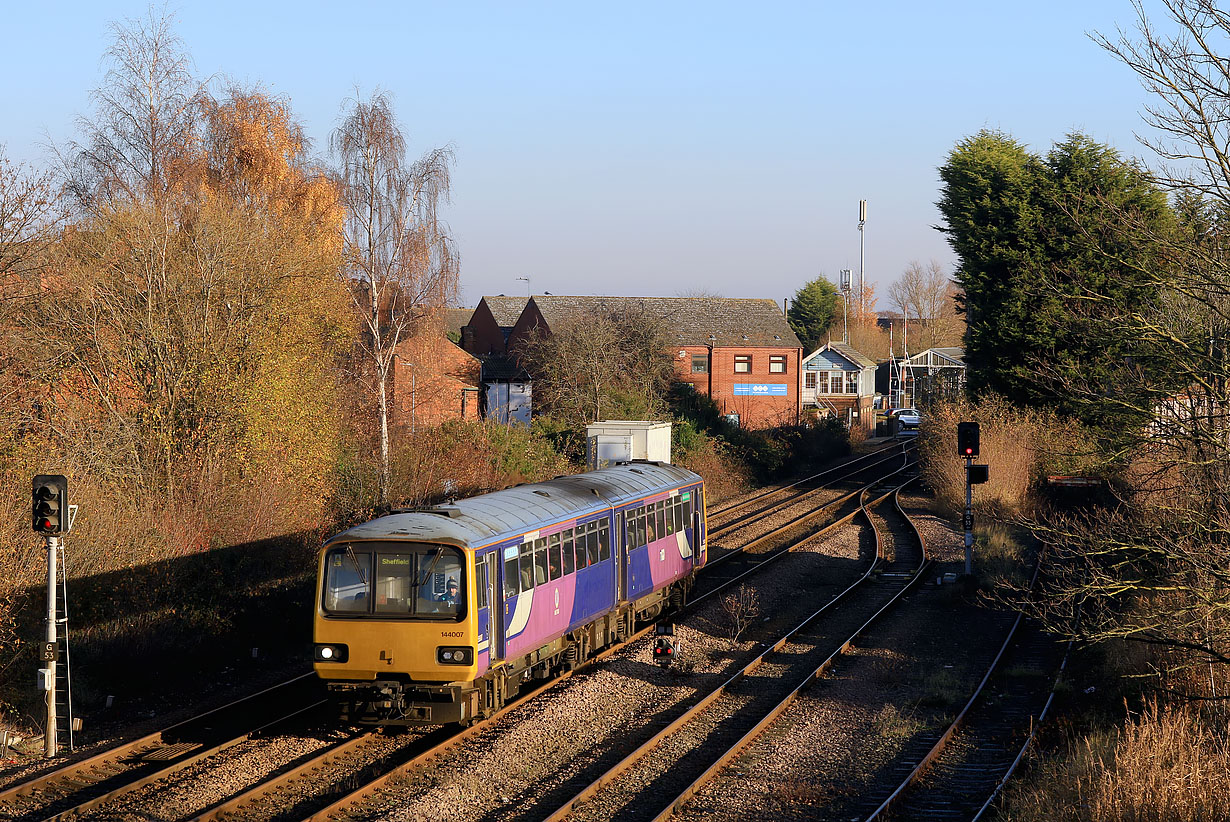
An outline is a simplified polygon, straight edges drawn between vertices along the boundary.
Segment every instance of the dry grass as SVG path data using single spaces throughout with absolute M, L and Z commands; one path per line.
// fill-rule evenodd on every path
M 1130 717 L 1121 728 L 1070 742 L 1066 758 L 1044 762 L 1027 782 L 1011 786 L 1006 796 L 1007 806 L 1000 818 L 1017 822 L 1041 822 L 1045 820 L 1073 820 L 1081 822 L 1201 822 L 1226 819 L 1230 808 L 1230 741 L 1223 732 L 1209 730 L 1192 709 L 1162 707 L 1154 702 L 1139 716 Z
M 1079 430 L 1050 413 L 1017 407 L 999 397 L 987 397 L 975 403 L 938 404 L 927 409 L 920 441 L 921 462 L 926 480 L 935 493 L 937 508 L 950 516 L 964 509 L 965 481 L 964 461 L 956 453 L 956 431 L 958 421 L 977 421 L 980 425 L 980 454 L 974 461 L 989 466 L 989 481 L 974 488 L 975 507 L 1010 515 L 1028 512 L 1033 504 L 1031 490 L 1048 474 L 1070 474 L 1090 471 L 1094 462 Z

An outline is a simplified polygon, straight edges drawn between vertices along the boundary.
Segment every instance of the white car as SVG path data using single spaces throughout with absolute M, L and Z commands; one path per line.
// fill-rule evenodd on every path
M 894 409 L 890 413 L 890 417 L 897 420 L 896 429 L 896 435 L 910 435 L 917 434 L 921 420 L 921 414 L 917 409 L 911 408 Z

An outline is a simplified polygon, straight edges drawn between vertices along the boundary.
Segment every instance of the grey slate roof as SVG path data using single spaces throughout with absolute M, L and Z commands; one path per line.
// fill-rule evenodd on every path
M 863 368 L 873 368 L 877 365 L 875 361 L 867 357 L 848 344 L 839 342 L 832 342 L 823 347 L 836 352 L 851 362 Z
M 699 475 L 670 464 L 635 463 L 610 467 L 580 475 L 566 476 L 543 482 L 523 485 L 435 507 L 431 511 L 452 512 L 453 516 L 425 511 L 411 511 L 395 513 L 354 526 L 331 538 L 329 542 L 393 539 L 422 540 L 462 546 L 477 547 L 519 536 L 556 521 L 581 516 L 651 494 L 669 485 L 701 481 Z
M 555 320 L 575 312 L 613 310 L 644 311 L 664 318 L 676 336 L 674 343 L 685 345 L 712 345 L 726 347 L 763 347 L 802 348 L 802 344 L 791 329 L 780 306 L 774 300 L 712 297 L 647 297 L 535 295 L 532 299 L 549 325 Z
M 509 297 L 502 295 L 496 296 L 484 296 L 482 299 L 487 305 L 498 325 L 502 328 L 513 328 L 528 301 L 528 297 Z

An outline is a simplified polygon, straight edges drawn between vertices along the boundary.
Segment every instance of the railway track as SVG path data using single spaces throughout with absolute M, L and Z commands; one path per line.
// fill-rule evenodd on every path
M 381 807 L 391 801 L 391 797 L 407 789 L 393 786 L 414 777 L 416 771 L 421 772 L 428 763 L 446 756 L 482 734 L 508 713 L 523 708 L 528 700 L 558 686 L 573 676 L 584 673 L 584 668 L 553 680 L 507 706 L 490 719 L 450 736 L 433 747 L 425 749 L 316 811 L 302 817 L 311 820 L 333 820 L 369 817 L 375 807 Z M 324 773 L 328 767 L 323 758 L 320 763 L 306 763 L 292 773 L 255 787 L 247 793 L 215 807 L 197 819 L 254 819 L 269 818 L 244 810 L 270 801 L 266 798 L 273 793 L 296 794 L 298 789 L 288 783 L 298 780 L 312 781 L 314 774 Z M 695 597 L 684 610 L 691 611 L 701 607 L 735 585 L 764 569 L 762 562 Z M 610 657 L 652 631 L 651 625 L 635 634 L 625 642 L 604 651 L 594 662 Z M 774 558 L 789 554 L 787 549 L 773 553 Z M 872 562 L 866 570 L 865 577 L 869 575 L 876 562 Z M 831 530 L 842 523 L 831 523 L 825 530 Z M 871 490 L 869 486 L 861 492 L 865 497 Z M 896 468 L 897 473 L 904 471 L 906 466 Z M 815 539 L 815 533 L 806 538 Z
M 797 624 L 775 643 L 638 748 L 557 807 L 546 819 L 666 819 L 778 717 L 804 688 L 823 675 L 870 625 L 886 613 L 921 579 L 928 563 L 920 534 L 913 532 L 912 546 L 899 539 L 900 535 L 875 526 L 869 509 L 898 493 L 905 481 L 876 499 L 861 499 L 862 510 L 873 525 L 876 541 L 875 558 L 856 582 Z
M 8 819 L 61 819 L 89 812 L 128 796 L 154 782 L 181 773 L 208 758 L 222 755 L 259 732 L 308 710 L 312 702 L 277 714 L 275 722 L 257 723 L 240 719 L 245 714 L 270 716 L 272 708 L 300 703 L 289 695 L 306 681 L 315 684 L 310 672 L 288 682 L 177 725 L 7 788 L 0 795 L 0 810 Z M 449 730 L 405 746 L 405 752 L 373 766 L 347 767 L 347 760 L 362 759 L 373 735 L 362 733 L 338 744 L 213 806 L 197 816 L 201 819 L 270 818 L 272 809 L 296 806 L 286 798 L 295 796 L 298 785 L 320 782 L 330 772 L 353 770 L 351 781 L 366 781 L 378 771 L 397 773 L 464 741 L 470 731 Z M 726 574 L 693 600 L 697 604 L 756 573 L 760 565 L 786 552 L 762 553 L 753 564 Z M 812 521 L 802 517 L 759 536 L 749 544 L 762 545 L 790 531 L 808 527 Z M 618 647 L 610 648 L 593 661 L 600 661 L 647 634 L 651 627 L 639 631 Z M 800 504 L 790 500 L 766 507 L 762 504 L 751 519 L 768 517 L 773 509 Z M 327 818 L 339 812 L 336 802 L 309 818 Z M 880 465 L 890 459 L 903 466 L 905 460 L 897 453 L 889 456 L 882 455 L 873 463 Z M 714 561 L 715 566 L 725 564 L 725 558 L 746 552 L 746 544 Z M 531 697 L 564 680 L 555 679 L 525 696 Z M 304 803 L 307 813 L 324 803 L 317 800 Z M 855 515 L 851 513 L 828 525 L 831 530 Z M 856 460 L 855 471 L 868 471 L 866 460 Z M 524 698 L 509 705 L 512 709 L 525 702 Z
M 783 500 L 789 503 L 797 502 L 811 492 L 856 479 L 860 475 L 891 463 L 897 457 L 903 454 L 912 455 L 916 453 L 916 442 L 889 444 L 869 453 L 787 484 L 774 486 L 738 502 L 714 508 L 710 513 L 709 540 L 713 541 L 735 531 L 744 524 L 771 514 L 780 508 Z
M 893 819 L 954 821 L 967 822 L 983 814 L 1020 758 L 1049 705 L 1056 677 L 1062 668 L 1059 643 L 1018 615 L 993 661 L 963 709 L 921 758 L 896 769 L 909 771 L 897 786 L 866 818 L 868 822 Z
M 170 727 L 25 780 L 0 791 L 0 811 L 7 820 L 38 820 L 45 822 L 76 817 L 235 746 L 257 734 L 324 705 L 312 674 L 306 674 L 227 704 Z

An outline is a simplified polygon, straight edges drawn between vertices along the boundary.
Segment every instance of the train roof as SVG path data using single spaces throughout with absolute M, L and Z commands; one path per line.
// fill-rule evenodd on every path
M 680 467 L 663 463 L 627 463 L 582 474 L 558 477 L 547 481 L 523 485 L 425 509 L 397 512 L 356 525 L 332 537 L 328 542 L 391 539 L 409 539 L 476 547 L 536 530 L 555 522 L 581 516 L 678 486 L 701 481 L 701 476 Z

